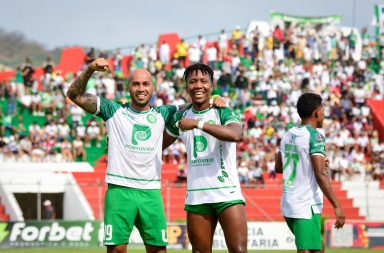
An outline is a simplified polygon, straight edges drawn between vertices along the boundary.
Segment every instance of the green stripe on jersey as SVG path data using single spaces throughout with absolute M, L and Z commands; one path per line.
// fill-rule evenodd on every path
M 222 187 L 218 187 L 208 188 L 192 189 L 191 190 L 187 189 L 188 192 L 193 191 L 198 191 L 213 190 L 219 189 L 230 188 L 236 188 L 236 186 L 226 186 Z
M 148 182 L 161 181 L 160 179 L 156 179 L 152 180 L 144 179 L 134 178 L 122 176 L 109 173 L 106 173 L 106 175 L 115 177 L 127 179 L 137 181 L 143 181 Z

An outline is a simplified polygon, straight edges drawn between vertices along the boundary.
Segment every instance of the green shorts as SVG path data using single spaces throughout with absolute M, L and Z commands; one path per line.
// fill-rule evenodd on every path
M 288 226 L 291 231 L 295 236 L 295 243 L 298 250 L 322 250 L 321 222 L 321 214 L 312 214 L 311 219 L 292 218 L 284 217 Z
M 127 244 L 134 225 L 136 226 L 145 244 L 157 246 L 167 246 L 167 228 L 161 193 L 159 189 L 140 189 L 132 188 L 110 184 L 108 184 L 108 188 L 106 194 L 104 204 L 104 245 L 114 245 Z
M 186 203 L 184 210 L 189 212 L 194 213 L 205 215 L 216 215 L 216 216 L 223 212 L 225 209 L 233 205 L 240 204 L 246 205 L 244 204 L 246 203 L 242 200 L 235 200 L 231 201 L 214 203 L 211 203 L 195 205 L 187 205 Z

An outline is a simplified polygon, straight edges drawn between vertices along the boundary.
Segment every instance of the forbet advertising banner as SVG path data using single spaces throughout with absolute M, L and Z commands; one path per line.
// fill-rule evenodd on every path
M 334 248 L 345 247 L 379 249 L 384 249 L 384 222 L 357 221 L 347 221 L 342 229 L 338 230 L 334 228 L 334 221 L 326 221 L 326 228 L 327 242 L 329 247 Z
M 85 247 L 98 246 L 100 240 L 102 240 L 103 233 L 101 223 L 96 221 L 54 221 L 34 222 L 0 222 L 0 248 L 40 247 Z
M 0 248 L 63 247 L 101 247 L 104 234 L 104 227 L 102 222 L 98 221 L 42 221 L 40 222 L 29 221 L 25 222 L 0 222 Z M 248 222 L 248 249 L 295 249 L 294 237 L 293 236 L 284 222 Z M 186 224 L 169 223 L 166 238 L 168 242 L 167 248 L 172 249 L 192 248 L 188 240 Z M 223 231 L 219 225 L 215 232 L 213 246 L 214 249 L 227 249 Z M 129 243 L 130 247 L 138 247 L 143 248 L 143 242 L 137 229 L 134 228 L 130 237 Z
M 13 248 L 36 247 L 95 247 L 102 246 L 102 242 L 104 234 L 104 227 L 102 222 L 98 221 L 45 221 L 37 222 L 30 221 L 26 222 L 0 222 L 0 248 Z M 168 248 L 184 248 L 188 247 L 188 241 L 186 228 L 186 224 L 169 224 L 167 232 Z M 143 242 L 139 234 L 138 230 L 134 228 L 131 235 L 129 243 L 131 247 L 143 247 Z

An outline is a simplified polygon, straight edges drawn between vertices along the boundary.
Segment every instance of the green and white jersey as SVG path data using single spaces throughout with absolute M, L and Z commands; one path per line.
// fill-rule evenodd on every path
M 241 123 L 238 115 L 228 108 L 212 108 L 202 111 L 195 111 L 191 105 L 183 110 L 176 113 L 172 119 L 171 124 L 167 125 L 167 133 L 175 137 L 181 137 L 186 146 L 188 157 L 187 182 L 187 187 L 186 204 L 193 205 L 208 203 L 214 203 L 235 200 L 244 200 L 241 190 L 237 172 L 236 155 L 236 143 L 223 141 L 219 140 L 205 132 L 198 129 L 194 129 L 189 131 L 180 131 L 175 126 L 176 122 L 183 118 L 190 118 L 204 121 L 209 124 L 222 125 L 227 125 L 230 123 Z
M 106 177 L 106 182 L 113 184 L 129 187 L 143 189 L 157 189 L 161 188 L 162 145 L 163 141 L 163 133 L 165 128 L 165 124 L 171 120 L 172 116 L 177 110 L 177 106 L 162 106 L 155 108 L 151 107 L 148 111 L 142 112 L 136 111 L 128 104 L 120 104 L 104 98 L 98 98 L 96 115 L 100 117 L 105 121 L 108 135 L 108 163 Z
M 325 156 L 325 145 L 324 136 L 310 126 L 306 125 L 301 125 L 290 128 L 284 135 L 281 141 L 280 151 L 282 156 L 283 168 L 283 195 L 281 201 L 281 208 L 283 216 L 293 218 L 297 218 L 310 219 L 312 215 L 311 210 L 316 214 L 322 212 L 323 202 L 323 194 L 317 183 L 311 161 L 311 156 L 316 155 Z

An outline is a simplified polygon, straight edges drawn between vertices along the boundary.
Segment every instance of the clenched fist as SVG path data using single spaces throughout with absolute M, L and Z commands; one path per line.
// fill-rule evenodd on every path
M 109 71 L 109 64 L 106 59 L 102 58 L 99 58 L 95 60 L 89 65 L 89 68 L 93 70 L 94 71 Z

